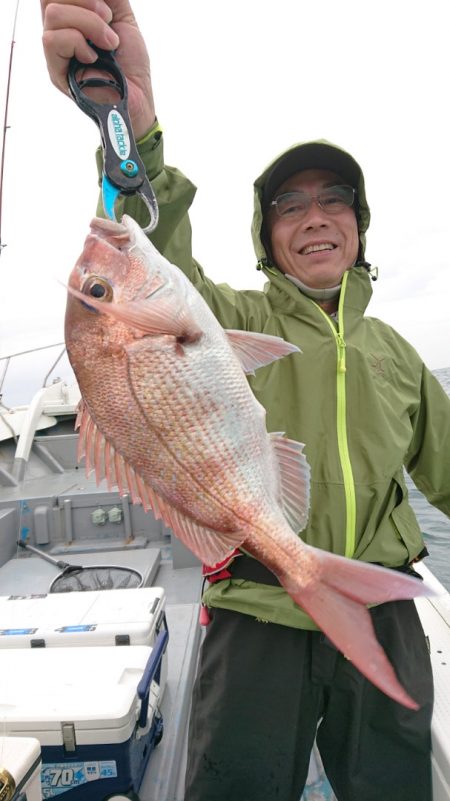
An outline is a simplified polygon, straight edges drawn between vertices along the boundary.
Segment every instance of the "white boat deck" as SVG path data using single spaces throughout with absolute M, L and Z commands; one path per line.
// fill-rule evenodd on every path
M 435 698 L 432 728 L 433 793 L 433 801 L 450 801 L 450 595 L 442 586 L 428 569 L 423 565 L 418 568 L 429 586 L 435 589 L 436 595 L 429 598 L 421 598 L 416 600 L 416 604 L 425 633 L 428 638 L 435 685 Z

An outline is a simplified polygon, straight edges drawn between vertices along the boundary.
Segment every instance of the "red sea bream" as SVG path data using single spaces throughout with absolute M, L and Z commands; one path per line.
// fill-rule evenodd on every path
M 366 605 L 423 594 L 426 590 L 419 581 L 394 572 L 324 552 L 304 544 L 298 534 L 304 528 L 308 513 L 309 468 L 301 445 L 284 437 L 282 433 L 266 433 L 265 412 L 250 390 L 245 374 L 279 358 L 302 358 L 296 347 L 276 337 L 242 331 L 225 331 L 185 275 L 158 252 L 133 220 L 125 216 L 121 224 L 94 218 L 82 253 L 70 276 L 66 321 L 66 346 L 83 398 L 78 418 L 80 457 L 85 453 L 87 470 L 95 469 L 97 482 L 103 479 L 152 511 L 207 565 L 223 560 L 239 545 L 271 570 L 294 600 L 370 681 L 391 697 L 410 708 L 418 707 L 400 684 L 376 637 Z

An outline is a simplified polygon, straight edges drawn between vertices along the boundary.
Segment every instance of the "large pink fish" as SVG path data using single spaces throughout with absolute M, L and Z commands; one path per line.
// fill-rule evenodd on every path
M 342 652 L 381 690 L 409 708 L 418 707 L 402 687 L 376 638 L 366 604 L 411 598 L 426 592 L 421 582 L 403 575 L 307 546 L 296 533 L 304 528 L 308 513 L 309 469 L 300 444 L 265 430 L 265 412 L 250 390 L 244 374 L 281 357 L 291 358 L 298 349 L 280 338 L 239 331 L 224 331 L 191 282 L 159 253 L 132 219 L 124 216 L 122 224 L 94 219 L 82 254 L 70 276 L 66 323 L 66 345 L 83 399 L 78 421 L 80 426 L 80 458 L 85 452 L 87 470 L 95 469 L 96 476 L 154 511 L 203 562 L 214 565 L 240 546 L 271 569 L 297 604 L 301 606 Z

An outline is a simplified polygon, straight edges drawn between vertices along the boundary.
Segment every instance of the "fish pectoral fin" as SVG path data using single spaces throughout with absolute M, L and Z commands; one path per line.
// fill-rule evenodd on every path
M 292 353 L 301 352 L 299 348 L 280 337 L 259 333 L 229 329 L 225 329 L 225 333 L 234 351 L 240 362 L 245 373 L 253 374 L 255 369 L 269 364 L 276 360 Z
M 169 296 L 151 295 L 141 300 L 119 303 L 100 301 L 69 286 L 67 291 L 97 311 L 110 316 L 126 325 L 141 331 L 145 335 L 169 335 L 185 342 L 190 343 L 198 341 L 203 333 L 188 310 L 177 303 Z M 156 287 L 151 291 L 156 292 Z
M 281 433 L 277 432 L 269 434 L 279 467 L 280 483 L 280 502 L 284 516 L 291 527 L 296 533 L 305 528 L 308 519 L 309 507 L 310 468 L 303 452 L 304 444 L 287 438 Z
M 169 335 L 185 342 L 192 343 L 198 341 L 203 333 L 187 309 L 180 307 L 171 297 L 158 296 L 154 298 L 149 297 L 141 301 L 132 301 L 125 304 L 111 304 L 111 312 L 114 317 L 124 323 L 139 330 L 148 335 Z

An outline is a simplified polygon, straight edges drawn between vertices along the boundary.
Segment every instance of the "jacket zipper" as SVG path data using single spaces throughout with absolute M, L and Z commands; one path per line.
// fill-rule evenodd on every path
M 328 314 L 317 304 L 318 308 L 329 324 L 336 342 L 337 354 L 337 427 L 338 449 L 344 483 L 344 489 L 346 505 L 346 519 L 345 556 L 350 558 L 354 555 L 356 535 L 356 500 L 353 473 L 349 454 L 346 415 L 346 384 L 345 380 L 346 366 L 346 345 L 344 337 L 343 304 L 348 276 L 348 271 L 343 277 L 338 309 L 338 328 L 336 329 Z

